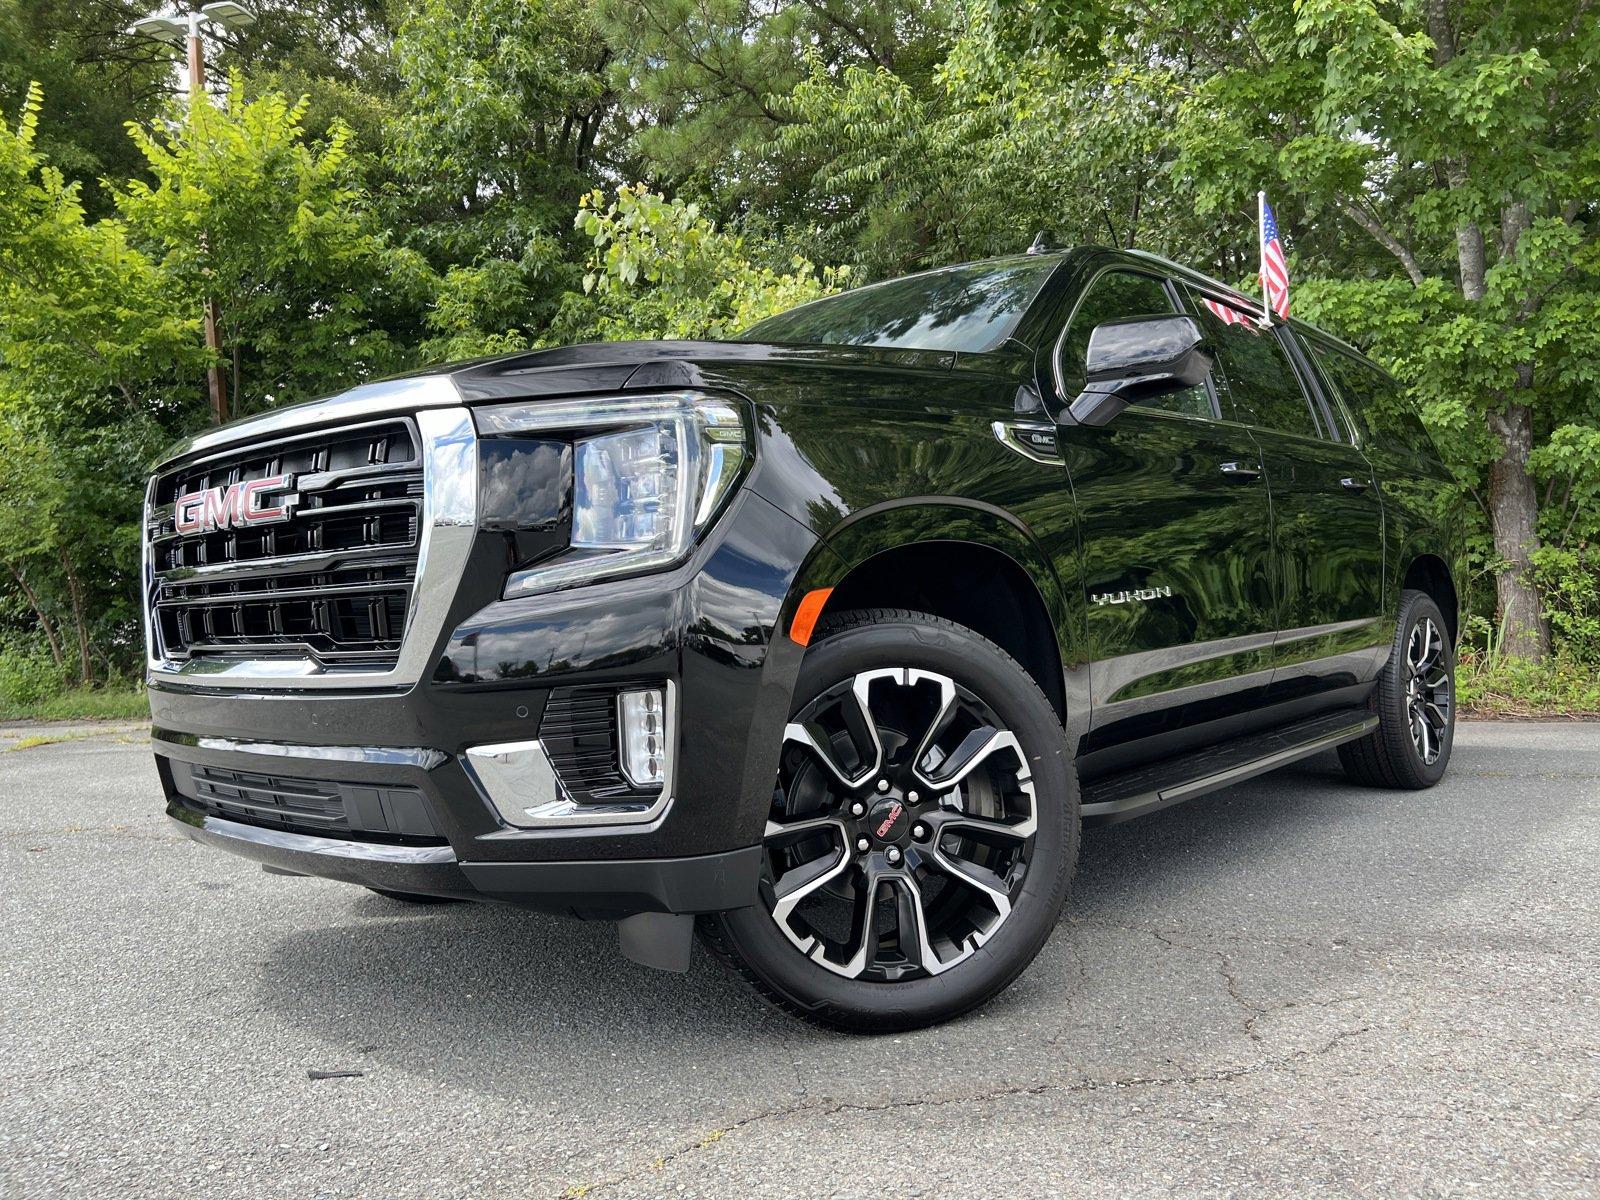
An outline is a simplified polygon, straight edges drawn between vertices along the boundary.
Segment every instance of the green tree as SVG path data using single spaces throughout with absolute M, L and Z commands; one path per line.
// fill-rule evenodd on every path
M 109 207 L 109 196 L 92 186 L 102 177 L 123 178 L 140 170 L 139 155 L 124 133 L 125 121 L 153 117 L 169 98 L 174 80 L 168 52 L 148 39 L 136 40 L 127 35 L 128 24 L 149 11 L 136 0 L 0 0 L 0 112 L 19 113 L 31 85 L 38 84 L 51 99 L 50 108 L 36 112 L 38 148 L 66 178 L 89 186 L 82 199 L 92 216 L 102 215 Z
M 895 0 L 871 5 L 825 0 L 601 0 L 595 16 L 616 56 L 610 70 L 615 90 L 626 97 L 633 122 L 628 175 L 647 175 L 678 193 L 701 199 L 718 218 L 746 220 L 771 235 L 796 225 L 809 243 L 816 220 L 804 184 L 837 146 L 802 152 L 774 141 L 777 132 L 797 119 L 783 101 L 815 70 L 833 75 L 852 67 L 886 72 L 920 93 L 933 87 L 933 74 L 950 41 L 958 5 L 949 0 Z
M 836 291 L 849 272 L 843 268 L 818 268 L 801 257 L 773 266 L 779 250 L 718 229 L 693 203 L 668 199 L 642 185 L 621 187 L 611 201 L 598 189 L 582 198 L 574 223 L 591 245 L 583 296 L 569 296 L 549 336 L 555 341 L 650 338 L 725 338 L 768 316 Z
M 97 675 L 95 659 L 131 653 L 136 579 L 138 506 L 144 467 L 162 437 L 161 417 L 177 419 L 204 366 L 196 314 L 163 276 L 158 263 L 130 244 L 120 221 L 87 218 L 79 187 L 46 161 L 36 144 L 42 95 L 33 87 L 14 126 L 0 130 L 0 564 L 0 583 L 20 599 L 57 661 L 87 683 Z
M 1079 73 L 1112 70 L 1108 52 L 1129 44 L 1199 68 L 1171 128 L 1175 174 L 1185 178 L 1202 212 L 1249 214 L 1258 186 L 1292 203 L 1308 228 L 1348 221 L 1389 263 L 1364 278 L 1324 256 L 1331 237 L 1293 244 L 1298 272 L 1343 277 L 1312 292 L 1318 312 L 1398 367 L 1470 484 L 1481 469 L 1507 649 L 1537 659 L 1549 648 L 1533 566 L 1541 544 L 1540 500 L 1529 458 L 1560 429 L 1595 426 L 1600 286 L 1596 199 L 1600 194 L 1600 85 L 1592 66 L 1600 52 L 1600 27 L 1583 1 L 1515 0 L 1494 7 L 1458 0 L 1387 4 L 1331 0 L 1213 3 L 1171 0 L 1158 5 L 1061 2 L 1006 13 L 1009 35 L 1035 47 L 1051 41 L 1089 49 Z M 1250 236 L 1246 217 L 1237 240 Z
M 129 180 L 116 194 L 116 206 L 129 239 L 157 263 L 163 279 L 193 306 L 208 294 L 220 298 L 224 353 L 232 373 L 233 411 L 239 413 L 314 396 L 410 365 L 425 331 L 424 315 L 436 284 L 434 274 L 420 255 L 396 246 L 377 220 L 347 128 L 334 121 L 326 141 L 309 141 L 301 130 L 307 106 L 270 93 L 250 100 L 236 78 L 225 109 L 202 96 L 188 103 L 182 122 L 132 130 L 150 178 Z

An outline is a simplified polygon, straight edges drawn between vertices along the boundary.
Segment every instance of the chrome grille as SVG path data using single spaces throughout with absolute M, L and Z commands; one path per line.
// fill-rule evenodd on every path
M 312 657 L 326 666 L 380 670 L 395 664 L 403 641 L 417 575 L 425 475 L 416 427 L 409 419 L 397 419 L 253 443 L 179 466 L 155 479 L 147 522 L 151 579 L 152 631 L 159 655 L 169 661 L 209 658 Z M 277 476 L 290 476 L 293 502 L 288 518 L 274 523 L 179 533 L 174 505 L 180 496 Z

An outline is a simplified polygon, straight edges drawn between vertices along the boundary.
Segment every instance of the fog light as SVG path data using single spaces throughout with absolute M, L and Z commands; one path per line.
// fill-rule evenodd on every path
M 618 697 L 618 719 L 622 772 L 635 788 L 659 787 L 664 785 L 668 773 L 670 749 L 667 738 L 666 694 L 662 687 L 621 692 Z

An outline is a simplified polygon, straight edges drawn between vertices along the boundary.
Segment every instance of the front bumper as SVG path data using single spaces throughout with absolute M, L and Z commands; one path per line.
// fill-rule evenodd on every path
M 645 912 L 691 914 L 739 908 L 754 902 L 760 865 L 760 846 L 750 845 L 701 854 L 594 857 L 597 847 L 614 849 L 615 836 L 598 829 L 563 830 L 560 837 L 544 838 L 497 825 L 461 839 L 462 826 L 493 810 L 449 755 L 437 750 L 403 747 L 314 746 L 183 734 L 157 726 L 153 739 L 169 817 L 177 829 L 197 842 L 247 858 L 277 872 L 319 877 L 378 889 L 506 903 L 593 919 L 614 919 Z M 361 833 L 320 834 L 220 817 L 196 797 L 195 779 L 208 771 L 265 782 L 288 780 L 295 788 L 341 798 L 348 822 L 370 826 Z
M 593 917 L 717 911 L 755 903 L 761 834 L 802 648 L 778 635 L 792 579 L 818 547 L 812 533 L 754 493 L 746 491 L 691 559 L 674 571 L 509 601 L 465 587 L 456 599 L 423 679 L 406 690 L 226 690 L 152 677 L 153 742 L 170 815 L 195 839 L 282 870 L 385 889 L 493 900 Z M 518 828 L 504 820 L 466 763 L 468 749 L 543 737 L 545 716 L 563 690 L 664 685 L 676 696 L 677 755 L 671 802 L 647 823 Z M 367 812 L 360 835 L 264 826 L 195 801 L 195 770 L 281 778 L 304 791 L 342 791 L 346 809 Z M 401 806 L 389 791 L 417 797 Z
M 759 847 L 686 858 L 519 863 L 461 863 L 449 846 L 386 845 L 296 833 L 234 822 L 202 814 L 174 800 L 167 810 L 176 828 L 196 841 L 253 860 L 276 872 L 320 877 L 370 888 L 455 898 L 503 901 L 527 908 L 597 918 L 619 918 L 646 912 L 689 914 L 724 911 L 750 904 L 762 861 Z

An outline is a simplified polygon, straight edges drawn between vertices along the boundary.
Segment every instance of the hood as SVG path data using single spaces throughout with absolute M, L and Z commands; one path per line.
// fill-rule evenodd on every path
M 952 369 L 957 357 L 953 352 L 822 345 L 787 345 L 717 341 L 660 340 L 589 343 L 516 353 L 434 367 L 351 388 L 331 396 L 274 409 L 198 433 L 173 445 L 161 460 L 166 463 L 241 442 L 320 425 L 425 409 L 508 399 L 568 396 L 635 389 L 697 386 L 701 381 L 698 365 L 731 362 L 787 362 L 820 365 Z

